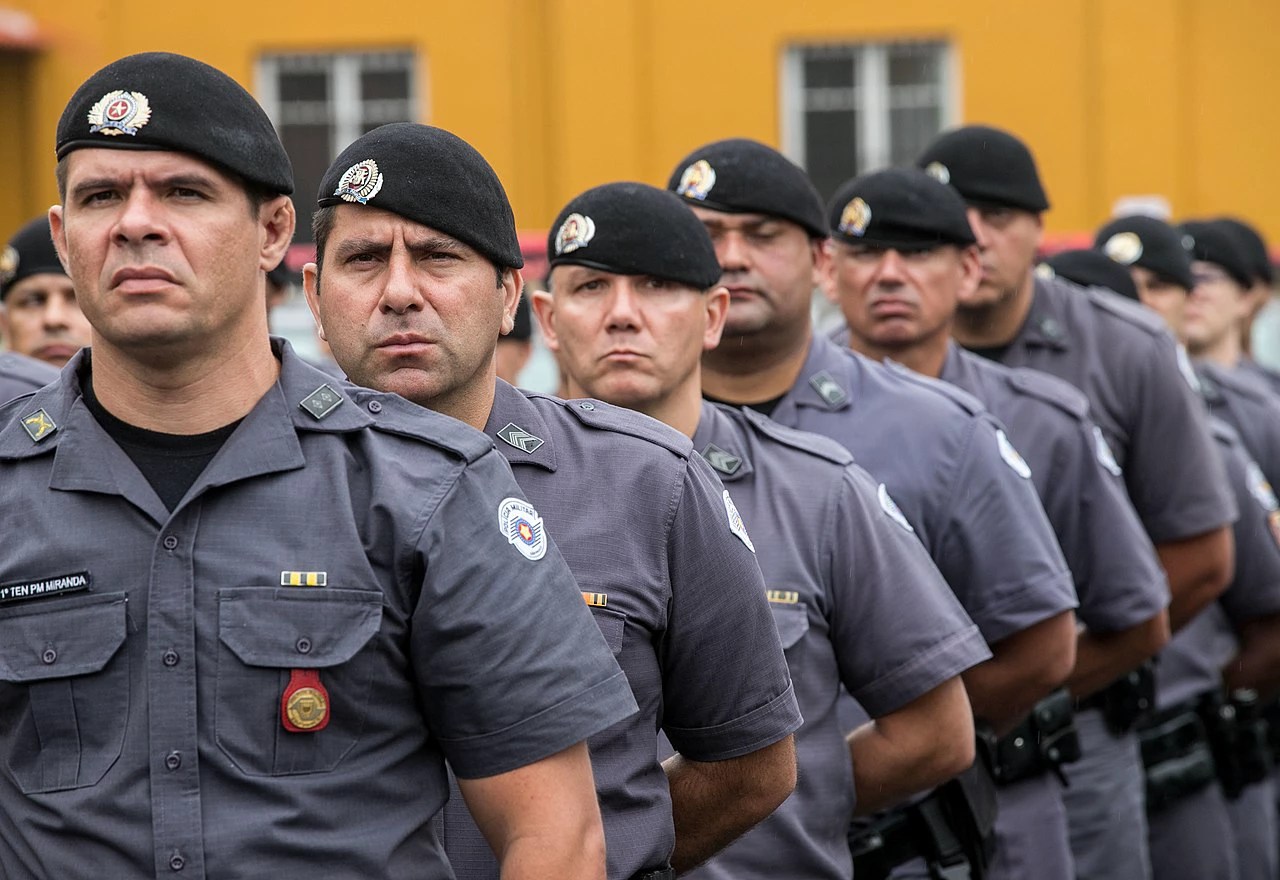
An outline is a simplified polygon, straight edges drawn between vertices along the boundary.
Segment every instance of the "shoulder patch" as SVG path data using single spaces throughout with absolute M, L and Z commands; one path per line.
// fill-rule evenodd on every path
M 688 459 L 694 454 L 691 440 L 663 423 L 642 414 L 596 400 L 561 400 L 550 395 L 530 394 L 528 398 L 552 401 L 560 405 L 584 425 L 597 429 L 631 436 L 661 447 L 678 456 Z
M 371 404 L 378 403 L 378 409 L 370 429 L 428 443 L 458 456 L 469 464 L 495 449 L 493 440 L 485 434 L 459 421 L 436 412 L 416 405 L 395 394 L 387 394 L 366 389 L 350 389 L 353 402 L 358 406 L 372 412 Z
M 927 389 L 954 402 L 971 415 L 979 415 L 987 410 L 977 398 L 957 386 L 924 376 L 894 361 L 887 361 L 883 364 L 889 372 L 902 380 Z
M 1108 289 L 1088 286 L 1085 290 L 1090 303 L 1102 311 L 1120 319 L 1154 336 L 1158 336 L 1167 333 L 1167 327 L 1162 319 L 1153 311 Z
M 764 415 L 749 408 L 733 409 L 731 413 L 741 413 L 745 421 L 755 430 L 771 440 L 805 453 L 821 458 L 842 466 L 854 463 L 854 457 L 845 447 L 827 437 L 786 427 L 778 423 Z
M 879 502 L 882 509 L 893 521 L 909 532 L 914 533 L 914 529 L 894 500 L 893 500 L 884 483 L 880 483 L 877 492 Z
M 730 531 L 741 540 L 748 549 L 755 553 L 755 549 L 741 516 L 732 499 L 728 490 L 724 490 L 722 496 L 725 505 Z
M 1022 478 L 1029 479 L 1032 473 L 1030 467 L 1015 448 L 1003 430 L 996 430 L 996 439 L 999 452 L 1002 458 L 1009 467 Z
M 1280 502 L 1277 498 L 1272 487 L 1257 463 L 1251 459 L 1247 464 L 1246 475 L 1250 493 L 1259 504 L 1265 512 L 1271 513 L 1280 509 Z
M 1094 439 L 1095 455 L 1100 465 L 1114 476 L 1119 477 L 1123 475 L 1122 469 L 1118 463 L 1100 427 L 1093 424 L 1092 431 Z
M 1056 407 L 1079 420 L 1086 420 L 1089 415 L 1089 401 L 1083 392 L 1063 380 L 1049 374 L 1028 368 L 1019 367 L 1010 369 L 1007 374 L 1009 383 L 1022 394 L 1041 400 Z

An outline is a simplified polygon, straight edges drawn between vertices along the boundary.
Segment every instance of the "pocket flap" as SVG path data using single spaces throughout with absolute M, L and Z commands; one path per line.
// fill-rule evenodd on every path
M 776 605 L 771 606 L 775 623 L 783 649 L 788 649 L 795 645 L 805 634 L 809 628 L 809 622 L 806 607 L 802 604 L 780 606 Z
M 90 674 L 101 671 L 123 644 L 127 633 L 126 593 L 118 592 L 63 599 L 46 605 L 34 605 L 0 616 L 0 680 L 12 682 L 29 682 Z
M 618 654 L 623 644 L 627 615 L 623 613 L 603 608 L 591 607 L 591 613 L 607 644 L 614 655 Z
M 380 629 L 383 594 L 375 591 L 311 588 L 246 587 L 219 590 L 219 639 L 248 666 L 287 668 L 322 668 L 348 662 Z

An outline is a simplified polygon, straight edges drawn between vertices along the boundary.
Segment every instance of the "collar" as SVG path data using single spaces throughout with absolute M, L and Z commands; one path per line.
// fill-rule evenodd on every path
M 1058 298 L 1064 291 L 1055 288 L 1056 281 L 1035 277 L 1032 301 L 1025 321 L 1015 339 L 1028 347 L 1047 347 L 1062 351 L 1070 350 L 1070 341 L 1064 311 Z M 1068 295 L 1085 295 L 1068 291 Z
M 497 445 L 511 464 L 531 464 L 552 472 L 557 471 L 557 456 L 552 440 L 552 430 L 537 406 L 522 392 L 503 380 L 497 378 L 493 405 L 483 432 L 495 439 Z
M 749 447 L 744 425 L 729 414 L 737 410 L 703 400 L 699 423 L 692 440 L 694 447 L 711 466 L 723 482 L 733 482 L 744 478 L 754 471 L 747 452 Z

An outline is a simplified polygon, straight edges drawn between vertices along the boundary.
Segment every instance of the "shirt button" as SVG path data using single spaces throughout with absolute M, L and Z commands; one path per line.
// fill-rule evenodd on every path
M 299 653 L 306 654 L 312 650 L 312 643 L 308 638 L 302 637 L 296 643 L 296 648 Z
M 579 404 L 579 409 L 586 411 L 593 411 L 595 408 L 594 404 L 590 402 L 584 402 Z
M 169 860 L 169 866 L 175 872 L 183 870 L 185 866 L 185 858 L 179 853 L 174 853 Z
M 376 414 L 381 412 L 383 407 L 380 401 L 374 400 L 369 402 L 367 407 L 370 412 Z
M 57 658 L 57 651 L 52 647 L 47 647 L 42 653 L 41 658 L 44 664 L 50 665 L 56 662 Z
M 179 654 L 175 651 L 170 649 L 164 652 L 162 656 L 162 660 L 165 666 L 170 667 L 176 666 L 180 660 Z
M 171 771 L 174 771 L 180 768 L 182 763 L 181 753 L 175 750 L 169 753 L 165 759 L 165 767 Z
M 172 535 L 166 535 L 163 540 L 163 545 L 166 550 L 173 551 L 178 547 L 179 543 L 178 538 Z

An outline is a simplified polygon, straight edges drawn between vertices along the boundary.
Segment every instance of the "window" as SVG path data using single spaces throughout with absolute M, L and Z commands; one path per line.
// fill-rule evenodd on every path
M 262 105 L 273 120 L 293 165 L 296 187 L 294 197 L 299 216 L 297 241 L 311 243 L 310 215 L 321 178 L 335 156 L 359 136 L 385 123 L 418 120 L 414 54 L 408 50 L 344 54 L 285 54 L 264 56 L 257 64 L 257 89 Z
M 905 42 L 882 44 L 815 45 L 791 48 L 783 59 L 783 151 L 806 169 L 825 200 L 831 196 L 840 184 L 859 173 L 912 162 L 940 131 L 954 123 L 958 117 L 955 95 L 958 91 L 951 50 L 946 44 L 935 42 Z

